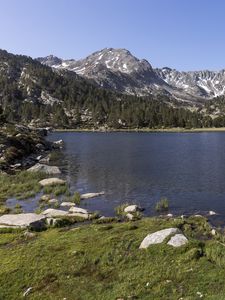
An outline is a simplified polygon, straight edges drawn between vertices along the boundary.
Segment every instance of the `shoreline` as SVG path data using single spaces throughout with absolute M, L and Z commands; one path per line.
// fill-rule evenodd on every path
M 225 127 L 221 127 L 217 128 L 213 127 L 214 128 L 193 128 L 189 129 L 181 128 L 173 128 L 153 129 L 149 128 L 131 129 L 109 129 L 105 130 L 101 129 L 90 129 L 80 128 L 74 129 L 76 128 L 66 129 L 61 128 L 57 129 L 53 129 L 52 132 L 81 132 L 79 133 L 86 132 L 100 132 L 104 133 L 121 132 L 125 132 L 130 133 L 128 132 L 147 133 L 195 133 L 214 132 L 225 132 Z

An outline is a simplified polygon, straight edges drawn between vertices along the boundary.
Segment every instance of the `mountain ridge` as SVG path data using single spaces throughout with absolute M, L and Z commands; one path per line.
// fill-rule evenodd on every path
M 122 48 L 115 49 L 113 48 L 105 48 L 88 55 L 86 58 L 77 60 L 70 59 L 64 60 L 54 56 L 50 56 L 43 58 L 36 58 L 40 62 L 56 69 L 66 69 L 72 71 L 85 78 L 91 79 L 95 81 L 97 85 L 124 93 L 141 96 L 145 96 L 150 94 L 161 93 L 174 97 L 178 100 L 190 103 L 196 103 L 208 100 L 225 94 L 225 69 L 218 71 L 201 70 L 199 71 L 178 71 L 169 67 L 157 68 L 153 68 L 149 62 L 145 59 L 139 59 L 131 54 L 129 50 Z

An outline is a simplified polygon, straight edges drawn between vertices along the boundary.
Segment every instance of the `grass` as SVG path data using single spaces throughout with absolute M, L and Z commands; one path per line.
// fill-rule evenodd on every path
M 68 185 L 66 184 L 62 184 L 64 185 L 55 185 L 45 186 L 43 190 L 44 194 L 51 194 L 55 196 L 58 196 L 64 194 L 68 194 L 69 190 Z
M 210 236 L 210 228 L 204 218 L 197 218 L 168 220 L 157 218 L 145 218 L 133 223 L 119 223 L 86 225 L 76 228 L 70 228 L 51 229 L 36 234 L 35 238 L 27 239 L 21 232 L 5 232 L 0 235 L 0 255 L 1 259 L 0 278 L 0 299 L 24 299 L 23 294 L 28 288 L 33 287 L 27 298 L 34 300 L 45 299 L 89 300 L 100 299 L 106 300 L 125 299 L 157 300 L 162 299 L 171 300 L 183 298 L 185 300 L 199 299 L 201 293 L 204 299 L 216 300 L 225 298 L 225 271 L 224 264 L 225 250 L 219 241 Z M 165 244 L 154 245 L 144 251 L 138 248 L 144 237 L 149 233 L 172 226 L 181 228 L 189 239 L 188 245 L 178 248 L 174 248 Z M 206 235 L 209 239 L 203 239 Z
M 78 205 L 80 204 L 81 200 L 81 196 L 79 192 L 75 192 L 73 196 L 71 198 L 71 202 L 73 202 Z
M 23 199 L 31 197 L 38 193 L 41 189 L 41 186 L 39 185 L 39 181 L 47 176 L 42 173 L 34 172 L 20 171 L 22 172 L 19 172 L 14 175 L 0 174 L 0 203 L 4 203 L 7 199 L 11 197 L 15 197 L 19 199 Z
M 155 206 L 155 210 L 159 212 L 168 211 L 169 207 L 169 202 L 167 198 L 161 198 L 159 202 L 157 202 Z

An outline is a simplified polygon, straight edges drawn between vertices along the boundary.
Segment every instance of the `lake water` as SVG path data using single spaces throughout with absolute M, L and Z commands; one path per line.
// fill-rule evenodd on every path
M 167 197 L 170 205 L 170 212 L 175 214 L 190 213 L 205 213 L 210 210 L 214 210 L 220 213 L 222 219 L 225 215 L 225 133 L 121 133 L 83 133 L 71 132 L 59 133 L 49 134 L 49 140 L 63 139 L 65 146 L 54 163 L 60 166 L 70 185 L 72 191 L 77 191 L 81 193 L 105 191 L 105 195 L 97 198 L 86 200 L 81 203 L 90 210 L 99 210 L 105 215 L 112 215 L 115 207 L 124 202 L 137 203 L 146 209 L 145 214 L 150 215 L 155 214 L 154 207 L 156 202 L 162 197 Z

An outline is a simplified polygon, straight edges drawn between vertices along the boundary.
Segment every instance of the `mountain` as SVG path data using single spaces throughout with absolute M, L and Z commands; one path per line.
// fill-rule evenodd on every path
M 170 96 L 184 102 L 197 104 L 221 95 L 225 95 L 225 70 L 217 72 L 209 71 L 181 72 L 169 68 L 157 69 L 153 69 L 150 63 L 146 60 L 141 60 L 132 55 L 128 50 L 124 49 L 105 48 L 90 55 L 84 59 L 78 60 L 63 60 L 54 56 L 50 56 L 43 58 L 38 58 L 37 60 L 56 69 L 66 69 L 74 72 L 85 78 L 92 79 L 98 86 L 133 95 L 144 96 L 151 94 L 162 94 Z
M 90 56 L 84 71 L 81 66 L 86 63 L 70 62 L 70 70 L 76 68 L 76 72 L 67 70 L 69 69 L 61 66 L 69 65 L 52 55 L 41 61 L 45 64 L 26 56 L 14 55 L 0 49 L 0 105 L 3 109 L 3 116 L 8 122 L 27 124 L 34 126 L 51 126 L 55 128 L 67 127 L 72 128 L 139 128 L 148 127 L 152 128 L 171 127 L 193 127 L 212 126 L 214 121 L 211 116 L 215 111 L 212 103 L 205 109 L 203 104 L 201 108 L 192 107 L 186 110 L 182 103 L 173 98 L 166 89 L 171 87 L 163 81 L 147 61 L 135 59 L 127 50 L 112 51 L 111 55 L 107 49 L 104 58 L 97 53 Z M 144 83 L 149 90 L 144 97 L 117 92 L 119 90 L 100 87 L 94 79 L 98 72 L 102 75 L 105 83 L 104 74 L 111 77 L 107 78 L 111 87 L 112 82 L 123 90 L 123 84 L 132 89 L 140 89 Z M 100 60 L 106 61 L 111 68 L 106 68 Z M 166 90 L 155 89 L 157 85 L 164 86 Z M 108 60 L 116 55 L 116 63 Z M 224 121 L 224 117 L 216 124 L 220 126 Z M 89 76 L 80 76 L 86 72 Z M 51 67 L 46 65 L 50 63 Z M 129 78 L 130 82 L 126 83 Z M 99 63 L 95 63 L 98 59 Z

